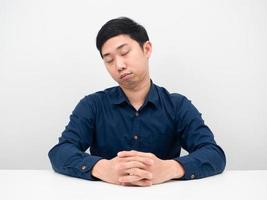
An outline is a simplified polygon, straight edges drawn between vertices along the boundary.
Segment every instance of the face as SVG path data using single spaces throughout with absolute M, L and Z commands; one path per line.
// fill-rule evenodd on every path
M 150 41 L 145 42 L 142 49 L 139 43 L 132 39 L 126 35 L 119 35 L 114 37 L 113 37 L 106 41 L 102 47 L 102 54 L 105 66 L 112 77 L 120 86 L 126 88 L 130 88 L 138 86 L 143 81 L 149 79 L 149 69 L 148 64 L 149 58 L 151 54 L 152 48 Z

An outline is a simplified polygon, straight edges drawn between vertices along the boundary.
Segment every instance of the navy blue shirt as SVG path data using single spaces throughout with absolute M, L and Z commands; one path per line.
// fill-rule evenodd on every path
M 225 167 L 226 161 L 224 152 L 216 143 L 212 132 L 205 124 L 199 112 L 185 96 L 175 93 L 171 94 L 165 88 L 157 86 L 151 82 L 151 86 L 144 103 L 138 111 L 132 106 L 123 91 L 119 86 L 110 88 L 84 97 L 78 104 L 72 113 L 68 124 L 59 139 L 59 143 L 52 148 L 49 152 L 49 157 L 53 168 L 56 172 L 75 177 L 91 180 L 98 180 L 91 173 L 93 166 L 101 159 L 111 159 L 116 156 L 119 151 L 126 150 L 135 150 L 143 152 L 151 152 L 161 159 L 174 159 L 182 165 L 185 171 L 185 175 L 181 179 L 189 180 L 187 179 L 201 178 L 221 173 Z M 188 153 L 187 155 L 180 157 L 181 148 L 185 149 Z

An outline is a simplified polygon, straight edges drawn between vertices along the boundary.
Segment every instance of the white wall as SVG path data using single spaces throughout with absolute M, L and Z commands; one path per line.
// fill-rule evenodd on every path
M 47 152 L 54 145 L 67 123 L 70 113 L 81 98 L 88 94 L 117 84 L 109 76 L 95 47 L 95 37 L 100 27 L 109 19 L 120 16 L 128 16 L 145 26 L 150 36 L 154 48 L 150 64 L 153 82 L 167 88 L 172 92 L 177 92 L 186 95 L 203 114 L 203 118 L 213 131 L 217 141 L 224 149 L 227 155 L 227 169 L 267 169 L 267 141 L 266 136 L 267 108 L 267 82 L 266 78 L 267 56 L 267 2 L 262 0 L 233 0 L 221 1 L 217 0 L 163 1 L 145 1 L 141 0 L 129 1 L 121 0 L 117 1 L 103 0 L 72 1 L 68 0 L 0 0 L 0 169 L 41 169 L 50 168 Z

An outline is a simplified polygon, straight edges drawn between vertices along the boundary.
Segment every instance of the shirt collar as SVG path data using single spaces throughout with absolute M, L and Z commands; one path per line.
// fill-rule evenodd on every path
M 124 93 L 122 89 L 120 87 L 116 87 L 111 91 L 110 92 L 109 96 L 112 104 L 121 104 L 125 102 L 130 103 L 127 97 Z M 149 102 L 156 106 L 160 105 L 159 104 L 159 97 L 156 86 L 151 79 L 151 85 L 147 96 L 144 103 L 144 106 Z
M 121 104 L 125 102 L 128 102 L 128 99 L 121 88 L 118 86 L 119 87 L 115 87 L 112 91 L 111 90 L 109 96 L 112 104 Z

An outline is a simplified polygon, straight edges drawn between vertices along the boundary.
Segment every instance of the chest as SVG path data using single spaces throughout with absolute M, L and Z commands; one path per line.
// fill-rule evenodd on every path
M 142 110 L 138 112 L 133 109 L 118 109 L 116 110 L 110 110 L 99 114 L 96 120 L 95 135 L 95 145 L 102 151 L 114 151 L 114 154 L 119 151 L 124 150 L 131 150 L 133 149 L 146 152 L 155 152 L 153 153 L 163 152 L 171 146 L 177 139 L 176 128 L 174 120 L 165 112 L 161 110 L 155 109 Z

